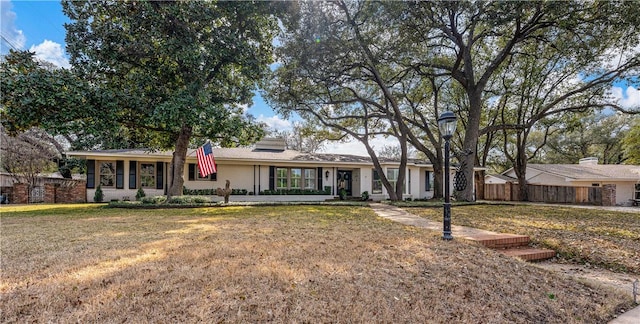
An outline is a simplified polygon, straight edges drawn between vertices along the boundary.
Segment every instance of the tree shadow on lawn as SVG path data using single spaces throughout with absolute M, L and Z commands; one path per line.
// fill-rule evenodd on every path
M 404 226 L 376 217 L 369 208 L 347 207 L 305 207 L 295 206 L 223 210 L 195 210 L 191 213 L 135 213 L 116 215 L 67 217 L 12 217 L 1 239 L 3 244 L 3 272 L 1 321 L 177 321 L 184 322 L 207 321 L 253 322 L 270 321 L 294 322 L 317 321 L 394 322 L 490 322 L 606 322 L 618 311 L 630 305 L 630 300 L 605 289 L 600 290 L 560 277 L 489 250 L 459 242 L 442 242 L 438 233 Z M 16 240 L 31 240 L 40 236 L 46 238 L 33 244 L 20 245 Z

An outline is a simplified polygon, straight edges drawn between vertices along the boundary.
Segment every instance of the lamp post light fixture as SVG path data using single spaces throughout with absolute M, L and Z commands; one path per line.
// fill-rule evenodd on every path
M 437 120 L 439 129 L 442 136 L 445 141 L 444 152 L 444 161 L 445 165 L 444 170 L 444 183 L 445 187 L 444 192 L 444 199 L 445 197 L 443 216 L 443 240 L 452 240 L 453 238 L 451 231 L 451 214 L 450 191 L 450 140 L 455 132 L 457 121 L 457 119 L 454 113 L 450 111 L 446 111 L 441 114 Z

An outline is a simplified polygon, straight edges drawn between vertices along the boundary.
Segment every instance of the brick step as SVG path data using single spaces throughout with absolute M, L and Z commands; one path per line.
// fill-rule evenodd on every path
M 530 240 L 528 236 L 524 235 L 508 234 L 488 234 L 474 235 L 466 237 L 467 240 L 474 241 L 479 243 L 486 247 L 494 249 L 501 249 L 517 247 L 524 247 L 529 245 Z
M 556 251 L 547 249 L 523 248 L 509 248 L 511 249 L 497 250 L 502 254 L 513 257 L 517 257 L 526 261 L 540 261 L 552 258 L 556 256 Z

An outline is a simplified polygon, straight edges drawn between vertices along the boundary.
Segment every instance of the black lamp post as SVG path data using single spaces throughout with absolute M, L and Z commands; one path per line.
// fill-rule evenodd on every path
M 449 110 L 441 114 L 437 120 L 440 132 L 445 141 L 444 152 L 444 161 L 445 165 L 444 178 L 444 186 L 445 184 L 444 194 L 445 200 L 444 204 L 443 231 L 443 240 L 452 240 L 453 238 L 451 231 L 451 214 L 450 191 L 450 174 L 449 170 L 450 166 L 450 141 L 455 131 L 457 122 L 455 114 Z

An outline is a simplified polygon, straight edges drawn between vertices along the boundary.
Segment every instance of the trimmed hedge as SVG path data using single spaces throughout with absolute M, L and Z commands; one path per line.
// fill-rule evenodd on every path
M 213 196 L 217 195 L 216 190 L 217 189 L 189 189 L 185 187 L 183 189 L 183 195 L 197 196 L 204 195 Z M 254 193 L 248 191 L 245 189 L 232 189 L 232 191 L 231 195 L 243 195 L 252 194 Z

